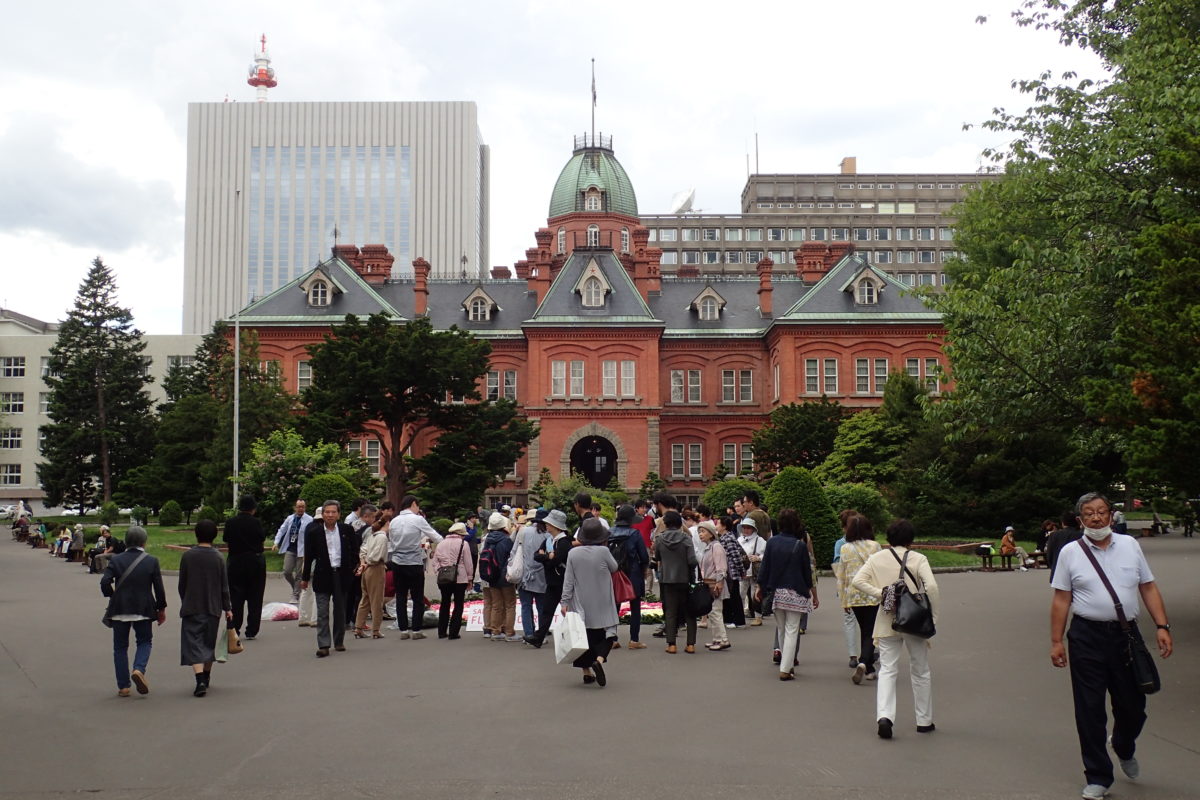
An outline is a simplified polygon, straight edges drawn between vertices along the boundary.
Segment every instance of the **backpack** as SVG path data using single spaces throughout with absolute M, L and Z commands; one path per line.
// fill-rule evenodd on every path
M 629 546 L 631 537 L 627 537 L 618 541 L 610 539 L 608 543 L 608 547 L 617 563 L 619 571 L 626 572 L 630 557 Z M 632 535 L 638 535 L 636 532 Z
M 498 554 L 493 546 L 486 546 L 481 552 L 479 558 L 479 577 L 489 584 L 495 586 L 505 577 Z

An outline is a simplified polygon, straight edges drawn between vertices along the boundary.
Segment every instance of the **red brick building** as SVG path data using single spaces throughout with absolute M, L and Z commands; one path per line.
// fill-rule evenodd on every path
M 768 259 L 759 263 L 756 277 L 701 274 L 695 267 L 668 278 L 659 274 L 658 251 L 639 222 L 634 190 L 606 140 L 579 140 L 553 191 L 547 226 L 535 232 L 536 244 L 514 268 L 494 268 L 491 280 L 431 280 L 429 263 L 417 258 L 411 279 L 390 279 L 393 259 L 382 246 L 337 246 L 332 259 L 244 310 L 242 324 L 259 332 L 261 359 L 278 362 L 288 389 L 301 390 L 311 378 L 305 348 L 350 314 L 364 315 L 384 310 L 401 321 L 427 315 L 438 329 L 457 325 L 491 341 L 492 365 L 481 389 L 486 397 L 511 397 L 540 428 L 540 436 L 489 497 L 520 503 L 544 466 L 557 478 L 577 469 L 599 487 L 615 478 L 634 491 L 649 472 L 658 473 L 679 496 L 697 497 L 719 462 L 736 472 L 753 465 L 750 437 L 776 406 L 826 395 L 852 408 L 879 405 L 888 372 L 904 369 L 939 392 L 942 329 L 939 317 L 888 275 L 854 256 L 849 243 L 806 242 L 797 250 L 795 270 L 777 271 Z M 376 442 L 361 442 L 367 457 L 377 456 Z

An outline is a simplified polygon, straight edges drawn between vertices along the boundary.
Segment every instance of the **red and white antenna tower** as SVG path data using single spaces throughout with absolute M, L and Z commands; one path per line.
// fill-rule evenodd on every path
M 266 37 L 264 32 L 260 40 L 261 46 L 260 50 L 254 54 L 254 63 L 249 69 L 249 77 L 247 83 L 257 89 L 257 102 L 265 102 L 267 98 L 267 90 L 276 86 L 275 71 L 270 65 L 270 57 L 266 45 Z

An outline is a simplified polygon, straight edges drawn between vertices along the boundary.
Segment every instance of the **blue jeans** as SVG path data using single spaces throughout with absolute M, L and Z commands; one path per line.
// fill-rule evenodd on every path
M 118 689 L 125 689 L 131 687 L 130 669 L 128 659 L 129 636 L 131 627 L 135 635 L 136 647 L 132 669 L 145 673 L 152 648 L 153 620 L 142 620 L 134 622 L 114 620 L 112 629 L 113 635 L 115 672 Z
M 521 609 L 521 621 L 523 632 L 525 636 L 532 636 L 537 632 L 538 628 L 534 620 L 534 606 L 539 603 L 542 593 L 536 593 L 528 591 L 524 589 L 518 589 L 518 593 Z

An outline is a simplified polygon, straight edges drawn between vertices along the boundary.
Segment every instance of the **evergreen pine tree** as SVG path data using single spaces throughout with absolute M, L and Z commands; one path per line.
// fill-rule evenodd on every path
M 60 327 L 57 340 L 50 352 L 48 377 L 50 424 L 44 428 L 43 464 L 39 465 L 39 476 L 49 505 L 67 504 L 81 507 L 109 500 L 121 477 L 150 456 L 154 433 L 151 400 L 145 386 L 151 381 L 142 354 L 146 346 L 139 331 L 133 327 L 131 311 L 117 305 L 115 278 L 98 256 L 79 290 L 72 310 Z

